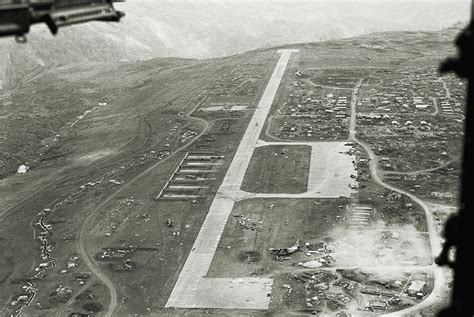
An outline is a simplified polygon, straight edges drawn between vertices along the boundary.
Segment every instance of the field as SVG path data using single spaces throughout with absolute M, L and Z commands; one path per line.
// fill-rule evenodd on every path
M 367 71 L 361 69 L 357 70 L 335 69 L 322 69 L 320 70 L 314 70 L 316 71 L 309 70 L 307 75 L 310 79 L 311 83 L 322 86 L 330 86 L 340 88 L 353 88 L 357 82 L 357 78 L 364 77 L 367 75 Z
M 241 189 L 245 191 L 259 193 L 301 193 L 306 192 L 308 183 L 308 176 L 311 154 L 311 148 L 308 146 L 290 146 L 278 145 L 274 146 L 270 145 L 268 146 L 258 147 L 255 151 L 243 182 Z

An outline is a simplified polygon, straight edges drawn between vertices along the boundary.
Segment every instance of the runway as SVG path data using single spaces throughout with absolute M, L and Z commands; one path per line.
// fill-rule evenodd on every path
M 185 263 L 167 303 L 165 307 L 186 308 L 211 308 L 234 309 L 268 309 L 270 302 L 270 295 L 273 282 L 272 278 L 254 278 L 250 277 L 234 278 L 205 278 L 210 266 L 223 232 L 226 223 L 235 203 L 239 198 L 241 185 L 260 135 L 292 53 L 299 51 L 292 49 L 286 49 L 277 51 L 281 54 L 273 73 L 261 98 L 221 185 L 211 205 L 207 216 L 196 239 L 192 249 Z

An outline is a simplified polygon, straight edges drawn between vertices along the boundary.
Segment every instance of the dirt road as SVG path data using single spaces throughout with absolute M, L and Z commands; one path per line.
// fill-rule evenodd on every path
M 136 176 L 111 195 L 88 214 L 82 225 L 79 235 L 79 241 L 77 247 L 79 253 L 88 267 L 96 277 L 104 283 L 109 290 L 110 300 L 110 304 L 106 313 L 105 314 L 106 317 L 110 317 L 114 315 L 114 312 L 118 306 L 117 293 L 116 289 L 113 283 L 101 270 L 92 256 L 87 253 L 85 246 L 85 237 L 89 229 L 89 225 L 96 213 L 102 209 L 113 199 L 141 178 L 145 176 L 165 162 L 174 158 L 175 154 L 184 150 L 190 146 L 205 133 L 206 133 L 209 127 L 209 123 L 203 119 L 199 118 L 191 117 L 191 113 L 201 104 L 199 104 L 187 114 L 188 119 L 200 121 L 204 126 L 203 130 L 197 135 L 190 142 L 178 149 L 171 155 L 153 165 Z
M 430 246 L 433 262 L 431 266 L 434 274 L 434 285 L 431 294 L 420 303 L 418 304 L 398 312 L 386 315 L 389 316 L 397 316 L 413 314 L 420 311 L 420 309 L 428 307 L 434 304 L 442 298 L 445 290 L 445 271 L 434 263 L 434 258 L 441 252 L 441 241 L 431 211 L 426 203 L 417 197 L 410 193 L 386 183 L 379 177 L 378 162 L 378 158 L 367 143 L 356 138 L 357 123 L 356 116 L 357 95 L 362 83 L 362 78 L 355 87 L 352 94 L 351 103 L 350 141 L 353 141 L 360 145 L 367 153 L 369 157 L 369 166 L 371 177 L 378 185 L 395 192 L 406 195 L 417 204 L 422 207 L 425 213 L 429 234 Z

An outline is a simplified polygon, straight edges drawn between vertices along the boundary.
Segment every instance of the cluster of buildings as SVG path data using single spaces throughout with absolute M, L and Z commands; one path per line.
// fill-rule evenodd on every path
M 439 78 L 436 70 L 432 67 L 415 67 L 408 69 L 401 69 L 379 74 L 380 85 L 373 84 L 369 84 L 365 93 L 365 97 L 361 99 L 358 105 L 358 110 L 363 112 L 402 113 L 435 113 L 437 108 L 436 99 L 446 97 L 446 91 L 444 88 L 443 83 Z
M 458 139 L 462 138 L 463 132 L 463 120 L 460 118 L 448 118 L 444 116 L 437 116 L 427 115 L 413 116 L 396 113 L 384 114 L 386 113 L 358 113 L 357 116 L 358 131 L 359 135 L 364 136 L 376 137 L 383 136 L 405 136 L 416 137 L 425 140 L 435 140 Z
M 294 275 L 293 278 L 296 282 L 302 284 L 304 288 L 306 296 L 306 309 L 322 312 L 327 309 L 333 312 L 339 312 L 338 315 L 345 312 L 353 302 L 352 298 L 348 294 L 356 295 L 360 293 L 361 299 L 357 308 L 360 311 L 370 311 L 374 312 L 389 311 L 404 304 L 404 301 L 411 297 L 418 300 L 422 299 L 427 293 L 428 286 L 425 281 L 419 280 L 407 281 L 406 286 L 400 281 L 395 281 L 393 285 L 388 289 L 383 289 L 375 285 L 369 279 L 365 282 L 353 280 L 332 272 L 323 270 L 314 270 Z M 290 284 L 283 284 L 282 287 L 287 290 L 289 296 L 293 291 L 294 287 Z
M 329 140 L 346 139 L 348 135 L 348 128 L 350 113 L 350 94 L 346 92 L 338 92 L 328 89 L 323 89 L 315 87 L 311 90 L 307 89 L 305 85 L 294 81 L 292 91 L 289 95 L 288 99 L 278 110 L 276 120 L 279 124 L 279 132 L 273 134 L 281 138 L 296 138 L 322 140 Z
M 402 288 L 402 292 L 396 292 L 393 290 L 387 290 L 376 287 L 368 286 L 360 288 L 360 292 L 368 297 L 368 299 L 364 306 L 358 309 L 365 311 L 370 311 L 374 312 L 381 311 L 387 311 L 394 307 L 402 305 L 403 301 L 401 297 L 402 293 L 406 294 L 408 296 L 421 300 L 426 295 L 427 287 L 428 289 L 426 282 L 419 280 L 415 280 L 407 282 L 405 286 L 401 281 L 395 281 L 394 286 L 398 288 Z
M 464 119 L 462 105 L 465 98 L 461 96 L 464 85 L 461 81 L 453 76 L 440 78 L 435 67 L 414 67 L 409 69 L 402 69 L 385 72 L 377 84 L 373 81 L 362 89 L 360 98 L 357 105 L 357 125 L 358 137 L 367 140 L 371 145 L 375 153 L 380 156 L 380 166 L 384 169 L 390 171 L 410 171 L 410 170 L 436 167 L 450 160 L 457 153 L 463 134 L 463 123 Z
M 133 247 L 126 247 L 122 248 L 107 248 L 102 250 L 97 256 L 98 259 L 103 260 L 122 259 L 126 257 L 130 257 L 134 252 L 135 251 Z
M 440 110 L 444 115 L 448 116 L 461 117 L 463 116 L 462 112 L 463 112 L 461 105 L 461 102 L 457 101 L 453 101 L 451 98 L 443 97 L 441 98 L 440 99 L 440 106 L 439 104 Z
M 227 96 L 234 95 L 243 96 L 254 95 L 257 91 L 257 86 L 254 79 L 259 77 L 258 75 L 251 75 L 243 68 L 245 67 L 241 65 L 236 65 L 230 72 L 225 74 L 217 79 L 209 88 L 209 92 L 213 95 L 218 96 Z
M 34 233 L 39 232 L 37 237 L 40 242 L 39 246 L 40 252 L 40 257 L 43 262 L 41 262 L 34 268 L 34 273 L 22 287 L 23 291 L 22 294 L 13 297 L 13 299 L 10 303 L 10 308 L 12 311 L 11 316 L 19 316 L 31 303 L 35 298 L 39 288 L 33 281 L 42 279 L 47 276 L 47 272 L 56 266 L 56 259 L 51 255 L 54 247 L 49 238 L 53 235 L 53 229 L 52 225 L 47 223 L 47 215 L 52 212 L 53 208 L 47 208 L 38 213 L 38 221 L 34 224 L 37 229 Z
M 23 291 L 22 295 L 15 296 L 11 303 L 10 304 L 10 308 L 14 310 L 9 314 L 12 316 L 20 316 L 24 309 L 29 306 L 31 302 L 35 299 L 38 289 L 34 283 L 30 281 L 29 281 L 22 287 Z
M 358 110 L 366 112 L 392 113 L 397 112 L 403 113 L 424 112 L 429 112 L 434 110 L 433 100 L 430 100 L 424 96 L 415 95 L 411 96 L 402 94 L 404 93 L 399 91 L 396 92 L 391 90 L 391 89 L 385 89 L 381 91 L 377 90 L 379 92 L 370 95 L 372 97 L 365 97 L 358 101 Z

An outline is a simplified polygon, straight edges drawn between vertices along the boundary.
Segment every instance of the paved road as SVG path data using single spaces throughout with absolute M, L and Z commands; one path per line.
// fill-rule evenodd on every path
M 416 203 L 422 207 L 425 213 L 429 235 L 430 245 L 433 260 L 441 252 L 441 242 L 433 216 L 427 204 L 419 198 L 408 192 L 395 187 L 382 181 L 383 180 L 379 177 L 378 164 L 378 159 L 372 150 L 369 144 L 356 138 L 356 108 L 358 91 L 362 83 L 362 79 L 355 87 L 351 99 L 351 109 L 350 140 L 357 143 L 366 151 L 369 156 L 369 167 L 372 178 L 376 183 L 385 188 L 401 194 L 406 195 Z M 434 285 L 431 294 L 420 303 L 416 305 L 400 311 L 390 314 L 385 315 L 387 316 L 398 316 L 409 315 L 418 313 L 422 309 L 437 303 L 442 299 L 446 286 L 445 270 L 437 265 L 433 263 L 430 267 L 432 268 L 434 275 Z
M 357 115 L 356 108 L 358 93 L 364 79 L 360 79 L 355 86 L 352 93 L 351 100 L 351 113 L 349 131 L 349 140 L 354 141 L 355 141 L 356 128 L 357 122 Z
M 173 290 L 165 307 L 190 308 L 216 308 L 239 309 L 268 309 L 270 299 L 268 295 L 271 291 L 273 279 L 265 278 L 209 278 L 205 277 L 210 266 L 228 218 L 239 195 L 239 190 L 265 122 L 278 89 L 291 55 L 295 50 L 280 50 L 281 56 L 263 94 L 221 185 L 218 190 L 191 251 L 183 267 Z

